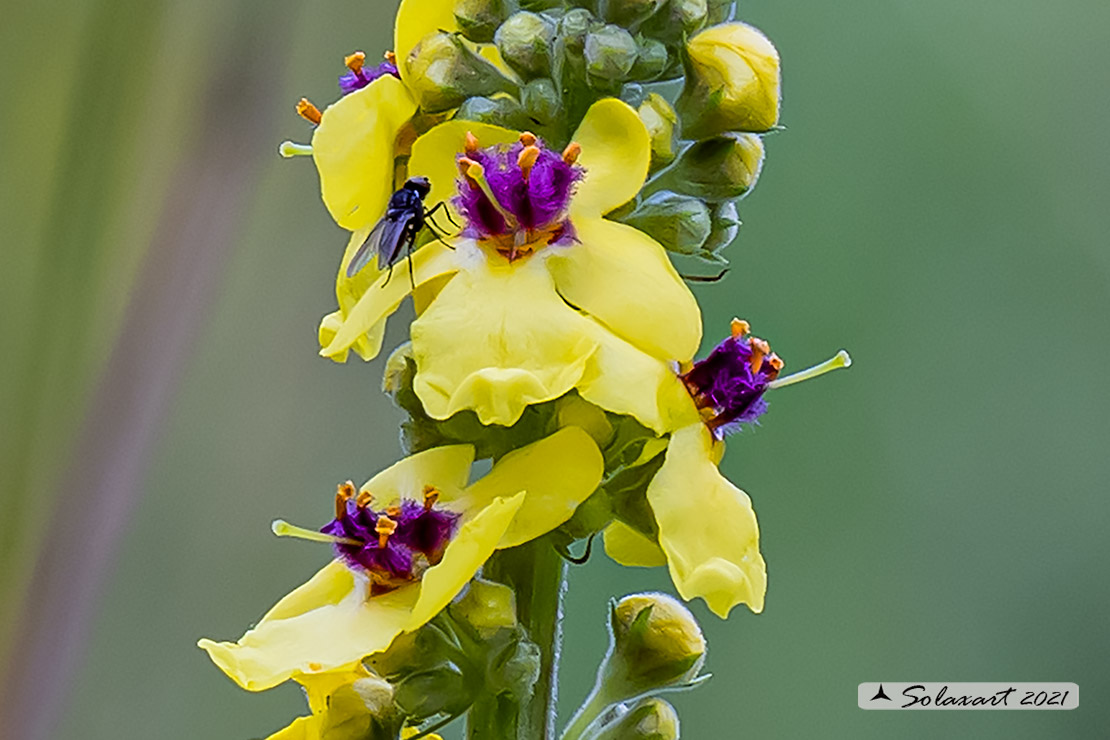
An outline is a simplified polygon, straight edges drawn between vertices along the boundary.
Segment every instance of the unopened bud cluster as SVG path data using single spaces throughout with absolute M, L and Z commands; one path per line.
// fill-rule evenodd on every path
M 760 136 L 778 127 L 780 84 L 779 56 L 771 43 L 759 30 L 735 20 L 735 0 L 456 0 L 455 11 L 458 33 L 431 35 L 413 50 L 408 61 L 409 81 L 425 111 L 453 111 L 454 117 L 533 131 L 557 147 L 565 144 L 584 111 L 597 99 L 614 95 L 636 107 L 651 137 L 653 180 L 638 203 L 615 215 L 651 235 L 671 252 L 725 265 L 722 249 L 734 240 L 739 225 L 734 204 L 755 186 L 765 154 Z M 496 55 L 481 52 L 482 45 L 496 47 Z

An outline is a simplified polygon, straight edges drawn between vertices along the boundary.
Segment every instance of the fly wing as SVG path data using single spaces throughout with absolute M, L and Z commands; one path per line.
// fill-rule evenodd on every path
M 348 278 L 352 278 L 362 270 L 370 260 L 373 255 L 379 251 L 379 245 L 388 223 L 388 214 L 377 222 L 365 240 L 356 251 L 347 267 L 346 273 Z
M 410 210 L 406 209 L 386 216 L 384 229 L 378 244 L 378 269 L 383 270 L 397 262 L 401 258 L 402 248 L 415 237 L 415 231 L 413 227 L 413 222 L 418 215 Z

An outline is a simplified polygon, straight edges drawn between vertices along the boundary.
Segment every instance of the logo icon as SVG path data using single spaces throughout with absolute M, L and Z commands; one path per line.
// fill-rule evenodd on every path
M 883 699 L 889 701 L 893 701 L 885 692 L 882 683 L 880 683 L 877 693 L 871 698 L 871 702 L 879 699 Z

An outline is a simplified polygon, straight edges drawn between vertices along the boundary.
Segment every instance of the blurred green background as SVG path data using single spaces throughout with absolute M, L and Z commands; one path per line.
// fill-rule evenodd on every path
M 740 15 L 769 34 L 784 56 L 784 132 L 771 137 L 761 184 L 742 205 L 743 226 L 727 281 L 700 289 L 709 341 L 722 336 L 732 315 L 746 317 L 795 370 L 848 347 L 853 369 L 776 394 L 761 428 L 732 438 L 723 468 L 755 500 L 770 577 L 767 609 L 758 617 L 739 609 L 726 624 L 696 604 L 710 643 L 711 684 L 678 700 L 685 737 L 1097 737 L 1110 723 L 1109 569 L 1110 303 L 1109 5 L 1102 0 L 789 3 L 751 0 Z M 19 710 L 48 716 L 49 736 L 66 740 L 252 738 L 274 731 L 303 709 L 293 686 L 251 696 L 222 676 L 193 644 L 198 637 L 235 638 L 274 601 L 328 560 L 327 550 L 272 537 L 271 518 L 313 523 L 339 479 L 363 479 L 397 458 L 397 414 L 377 389 L 382 364 L 337 366 L 316 356 L 315 324 L 333 305 L 332 285 L 344 238 L 322 207 L 311 162 L 279 160 L 277 142 L 311 136 L 291 107 L 302 94 L 322 105 L 334 98 L 343 54 L 362 47 L 372 56 L 389 45 L 393 0 L 188 2 L 184 0 L 71 0 L 6 7 L 0 35 L 3 267 L 0 273 L 0 558 L 0 616 L 11 686 L 27 675 L 61 678 L 68 693 L 35 693 Z M 863 712 L 855 707 L 856 683 L 875 680 L 1072 681 L 1082 686 L 1081 708 L 1071 712 Z M 627 571 L 599 556 L 571 573 L 561 707 L 565 717 L 584 695 L 603 645 L 606 596 L 670 585 L 664 571 Z M 26 664 L 26 633 L 11 643 L 20 612 L 55 654 L 49 666 Z M 43 562 L 81 575 L 61 590 L 38 589 Z M 108 500 L 85 496 L 86 481 L 116 479 Z M 404 326 L 395 320 L 387 343 L 401 341 Z

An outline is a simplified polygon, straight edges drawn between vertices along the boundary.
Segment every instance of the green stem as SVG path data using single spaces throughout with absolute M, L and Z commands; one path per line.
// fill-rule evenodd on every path
M 518 547 L 496 553 L 486 564 L 483 572 L 485 577 L 510 585 L 516 593 L 518 619 L 542 654 L 540 675 L 531 697 L 518 704 L 512 703 L 504 696 L 483 698 L 471 708 L 468 720 L 468 740 L 555 740 L 555 704 L 557 689 L 557 674 L 561 643 L 562 598 L 565 581 L 565 563 L 548 539 L 544 538 Z

